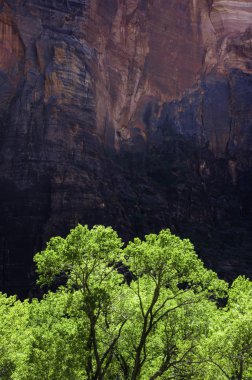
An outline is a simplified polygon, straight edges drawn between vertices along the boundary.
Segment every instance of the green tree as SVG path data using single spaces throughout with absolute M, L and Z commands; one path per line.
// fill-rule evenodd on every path
M 116 232 L 109 228 L 98 226 L 90 230 L 85 226 L 79 225 L 64 239 L 58 237 L 51 239 L 47 246 L 46 250 L 35 256 L 39 275 L 39 283 L 43 285 L 51 283 L 58 275 L 63 274 L 67 279 L 66 286 L 61 288 L 61 292 L 77 296 L 78 302 L 71 306 L 70 318 L 77 318 L 85 322 L 85 334 L 80 338 L 84 351 L 83 355 L 85 359 L 83 363 L 83 369 L 88 380 L 95 379 L 104 379 L 114 358 L 115 347 L 119 339 L 126 320 L 123 310 L 123 302 L 126 285 L 123 277 L 115 268 L 115 264 L 120 262 L 123 258 L 122 243 Z
M 195 360 L 196 349 L 201 339 L 207 332 L 209 319 L 216 310 L 216 306 L 213 300 L 224 295 L 226 290 L 226 284 L 218 279 L 215 273 L 206 269 L 195 253 L 192 244 L 187 240 L 182 240 L 175 236 L 168 230 L 164 230 L 157 235 L 152 234 L 147 236 L 145 242 L 138 239 L 128 245 L 124 251 L 126 262 L 133 274 L 134 279 L 129 286 L 127 301 L 128 309 L 132 311 L 128 316 L 128 321 L 122 335 L 119 358 L 125 378 L 133 380 L 139 379 L 176 378 L 192 378 L 193 364 Z
M 227 306 L 217 314 L 215 319 L 210 321 L 212 325 L 211 331 L 203 351 L 206 359 L 205 364 L 210 364 L 206 367 L 205 378 L 209 380 L 213 378 L 219 379 L 238 380 L 245 380 L 252 379 L 252 282 L 245 278 L 240 276 L 234 282 L 229 290 Z
M 14 375 L 16 370 L 24 361 L 30 346 L 30 335 L 26 328 L 28 324 L 29 316 L 29 305 L 27 301 L 21 302 L 16 300 L 15 296 L 9 297 L 0 293 L 0 378 L 6 380 L 18 378 Z
M 0 294 L 0 378 L 6 380 L 151 380 L 159 379 L 196 380 L 247 380 L 252 378 L 252 322 L 251 318 L 252 304 L 252 283 L 240 276 L 229 289 L 226 283 L 218 279 L 215 273 L 206 269 L 195 253 L 192 244 L 175 236 L 168 230 L 146 236 L 144 240 L 136 239 L 124 247 L 121 240 L 111 228 L 97 226 L 92 229 L 79 225 L 65 238 L 55 237 L 48 242 L 46 249 L 35 256 L 40 286 L 62 283 L 55 292 L 47 291 L 42 300 L 22 301 Z M 220 307 L 220 300 L 224 296 L 228 301 L 225 307 Z M 131 279 L 129 284 L 124 278 Z
M 81 338 L 85 353 L 85 371 L 87 379 L 153 379 L 167 376 L 167 371 L 178 378 L 190 378 L 197 347 L 203 334 L 207 333 L 208 319 L 216 310 L 214 299 L 222 297 L 226 289 L 226 284 L 218 279 L 215 273 L 206 269 L 195 253 L 189 240 L 182 240 L 171 234 L 169 230 L 163 231 L 158 235 L 149 235 L 144 242 L 137 238 L 123 250 L 121 241 L 112 229 L 99 226 L 91 230 L 79 225 L 65 238 L 51 238 L 46 250 L 36 255 L 35 259 L 38 268 L 40 284 L 50 284 L 56 276 L 63 274 L 68 279 L 63 291 L 73 294 L 77 292 L 80 294 L 79 305 L 75 306 L 76 316 L 82 316 L 85 321 L 86 335 Z M 128 286 L 115 268 L 115 264 L 121 262 L 131 273 L 132 281 Z

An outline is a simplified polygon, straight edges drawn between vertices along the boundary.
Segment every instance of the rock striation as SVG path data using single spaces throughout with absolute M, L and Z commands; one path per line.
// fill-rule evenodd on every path
M 64 234 L 78 223 L 113 225 L 126 239 L 170 226 L 175 233 L 191 238 L 207 264 L 229 279 L 240 273 L 252 276 L 251 252 L 252 168 L 252 2 L 235 0 L 88 0 L 0 0 L 0 208 L 0 289 L 24 294 L 33 284 L 32 255 L 42 248 L 49 237 L 56 234 Z

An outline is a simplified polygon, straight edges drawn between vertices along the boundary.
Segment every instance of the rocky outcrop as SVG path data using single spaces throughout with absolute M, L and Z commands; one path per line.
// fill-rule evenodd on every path
M 126 239 L 166 227 L 183 236 L 190 237 L 206 262 L 228 279 L 240 273 L 251 275 L 251 211 L 252 174 L 251 165 L 252 133 L 252 47 L 252 3 L 248 1 L 214 0 L 158 0 L 1 0 L 0 5 L 0 163 L 1 170 L 0 183 L 0 288 L 14 292 L 31 288 L 32 276 L 31 264 L 33 254 L 42 247 L 50 236 L 65 233 L 79 222 L 92 225 L 99 223 L 113 225 Z

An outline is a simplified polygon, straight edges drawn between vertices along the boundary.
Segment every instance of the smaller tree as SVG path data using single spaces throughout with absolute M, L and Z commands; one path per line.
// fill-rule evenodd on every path
M 218 379 L 239 380 L 246 380 L 252 378 L 252 282 L 240 276 L 233 283 L 228 294 L 228 302 L 226 308 L 220 310 L 216 319 L 211 322 L 212 326 L 211 333 L 203 350 L 206 361 L 210 364 L 206 371 L 210 377 L 206 377 L 206 379 L 211 379 L 214 377 Z
M 22 367 L 31 343 L 31 337 L 27 329 L 29 318 L 29 303 L 26 301 L 23 302 L 17 301 L 15 296 L 8 297 L 4 294 L 0 293 L 0 378 L 4 380 L 14 379 L 15 380 L 20 378 L 16 376 L 18 368 Z

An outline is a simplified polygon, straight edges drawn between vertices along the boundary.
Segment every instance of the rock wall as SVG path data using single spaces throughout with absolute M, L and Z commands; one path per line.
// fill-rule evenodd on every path
M 31 267 L 33 253 L 42 248 L 49 237 L 56 234 L 64 234 L 79 222 L 91 225 L 100 223 L 114 226 L 125 239 L 167 227 L 182 236 L 190 237 L 207 264 L 227 278 L 231 278 L 240 273 L 252 275 L 251 242 L 252 173 L 251 166 L 252 133 L 252 2 L 236 0 L 98 0 L 1 0 L 0 5 L 0 165 L 0 289 L 23 293 L 32 288 L 34 275 Z

